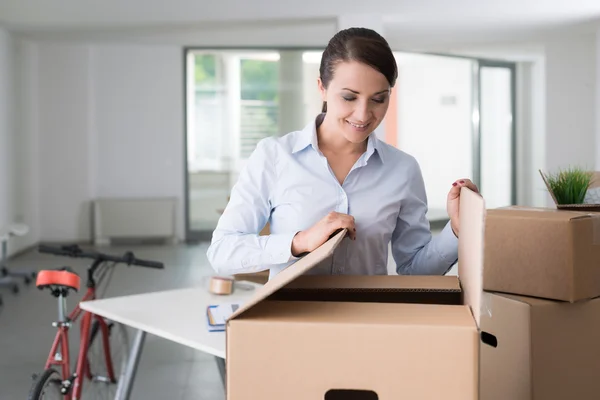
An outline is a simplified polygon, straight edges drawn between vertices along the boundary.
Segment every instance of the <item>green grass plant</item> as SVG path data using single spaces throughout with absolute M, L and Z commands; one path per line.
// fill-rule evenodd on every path
M 546 178 L 552 192 L 558 204 L 583 204 L 586 193 L 593 179 L 593 172 L 577 167 L 570 167 L 566 169 L 561 169 L 554 173 L 546 175 Z

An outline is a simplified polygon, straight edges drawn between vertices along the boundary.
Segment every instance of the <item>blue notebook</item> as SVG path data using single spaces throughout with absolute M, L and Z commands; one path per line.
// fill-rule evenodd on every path
M 209 332 L 216 332 L 225 331 L 226 323 L 227 319 L 239 308 L 239 304 L 233 303 L 226 303 L 228 304 L 210 305 L 208 306 L 206 311 L 207 315 L 207 324 Z

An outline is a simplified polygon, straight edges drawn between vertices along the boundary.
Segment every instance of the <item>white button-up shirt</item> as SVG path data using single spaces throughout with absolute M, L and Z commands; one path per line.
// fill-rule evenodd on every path
M 355 219 L 357 240 L 344 239 L 335 251 L 330 261 L 310 273 L 323 274 L 387 274 L 388 250 L 390 243 L 398 274 L 430 275 L 446 273 L 458 259 L 458 241 L 448 223 L 439 235 L 432 236 L 426 215 L 427 203 L 425 188 L 419 165 L 413 157 L 381 141 L 373 134 L 369 135 L 366 152 L 357 160 L 341 186 L 329 166 L 327 158 L 319 151 L 315 121 L 302 130 L 289 133 L 281 137 L 270 137 L 260 141 L 240 174 L 238 182 L 233 186 L 230 200 L 214 232 L 207 254 L 209 262 L 218 273 L 225 274 L 256 272 L 269 269 L 271 277 L 298 260 L 291 253 L 292 239 L 297 232 L 308 229 L 331 211 L 352 215 Z M 270 222 L 270 235 L 258 236 L 266 222 Z

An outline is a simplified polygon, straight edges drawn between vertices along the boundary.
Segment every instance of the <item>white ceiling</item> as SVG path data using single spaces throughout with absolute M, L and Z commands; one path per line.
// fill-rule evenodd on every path
M 89 26 L 96 28 L 122 26 L 157 24 L 161 25 L 232 20 L 329 18 L 345 14 L 382 14 L 389 23 L 412 26 L 416 25 L 442 28 L 481 27 L 513 25 L 543 26 L 584 21 L 600 17 L 600 1 L 596 0 L 383 0 L 364 1 L 338 0 L 142 0 L 0 0 L 0 20 L 10 27 L 22 29 L 79 28 Z
M 522 40 L 553 32 L 582 31 L 595 32 L 600 26 L 600 0 L 374 0 L 370 1 L 340 0 L 113 0 L 0 0 L 0 24 L 12 30 L 22 32 L 47 32 L 132 30 L 196 28 L 242 23 L 260 24 L 262 20 L 267 25 L 275 20 L 295 21 L 308 20 L 333 21 L 340 15 L 364 14 L 381 15 L 385 29 L 385 35 L 400 38 L 412 43 L 444 40 L 481 42 L 493 37 L 499 40 Z

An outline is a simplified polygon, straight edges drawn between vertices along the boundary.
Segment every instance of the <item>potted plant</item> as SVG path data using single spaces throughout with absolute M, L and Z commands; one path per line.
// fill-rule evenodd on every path
M 596 184 L 600 184 L 597 180 L 596 174 L 592 171 L 586 170 L 579 167 L 570 167 L 566 169 L 560 169 L 556 172 L 546 175 L 540 171 L 540 173 L 558 209 L 579 209 L 583 208 L 587 210 L 594 208 L 600 208 L 600 204 L 590 204 L 586 203 L 586 195 L 589 189 Z

